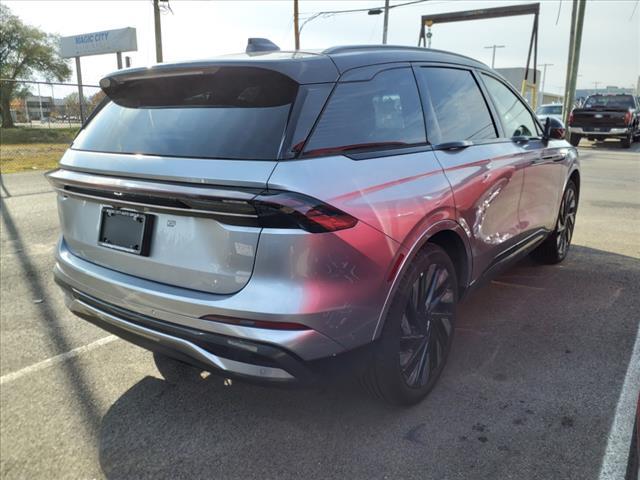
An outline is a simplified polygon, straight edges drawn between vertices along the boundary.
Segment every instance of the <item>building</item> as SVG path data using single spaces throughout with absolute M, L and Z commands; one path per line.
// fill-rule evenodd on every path
M 29 95 L 24 98 L 16 98 L 11 101 L 10 108 L 14 122 L 23 123 L 33 121 L 38 121 L 42 119 L 47 119 L 51 117 L 61 117 L 66 111 L 65 99 L 55 98 L 48 96 Z
M 496 68 L 495 70 L 507 80 L 518 91 L 522 93 L 522 83 L 526 69 L 522 67 L 515 67 L 513 68 Z M 540 93 L 540 87 L 542 79 L 542 74 L 540 70 L 536 70 L 537 74 L 536 77 L 538 92 L 538 105 L 544 103 L 554 103 L 552 102 L 543 102 Z M 533 105 L 532 91 L 529 87 L 523 96 L 531 106 L 536 107 L 537 105 Z M 529 70 L 529 76 L 528 85 L 533 85 L 533 70 Z
M 562 94 L 558 94 L 547 92 L 541 92 L 538 97 L 538 105 L 549 104 L 562 104 L 564 97 Z

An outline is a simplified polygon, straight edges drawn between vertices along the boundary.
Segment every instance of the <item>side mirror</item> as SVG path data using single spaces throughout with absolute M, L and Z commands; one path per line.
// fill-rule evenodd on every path
M 564 139 L 566 131 L 563 123 L 560 121 L 552 117 L 547 117 L 544 125 L 543 140 L 547 141 L 551 139 Z

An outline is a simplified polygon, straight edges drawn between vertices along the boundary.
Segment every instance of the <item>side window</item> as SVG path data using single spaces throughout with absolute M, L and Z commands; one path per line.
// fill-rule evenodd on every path
M 323 155 L 361 149 L 386 148 L 396 146 L 405 146 L 426 143 L 425 126 L 418 91 L 411 68 L 400 68 L 381 72 L 369 81 L 338 84 L 333 93 L 305 148 L 305 155 Z
M 522 101 L 506 86 L 501 82 L 494 78 L 488 75 L 482 74 L 486 87 L 494 102 L 495 106 L 502 121 L 505 133 L 509 138 L 519 136 L 531 137 L 539 134 L 538 127 L 531 114 Z
M 433 144 L 466 140 L 475 141 L 485 139 L 497 138 L 496 130 L 487 105 L 478 85 L 470 71 L 461 69 L 437 67 L 422 67 L 418 70 L 418 78 L 424 98 L 425 111 L 428 139 Z

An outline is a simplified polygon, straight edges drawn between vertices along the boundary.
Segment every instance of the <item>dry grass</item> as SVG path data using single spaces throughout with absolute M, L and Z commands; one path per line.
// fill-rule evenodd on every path
M 0 144 L 0 173 L 3 174 L 34 170 L 51 169 L 56 167 L 59 160 L 68 147 L 68 143 L 44 143 L 40 144 Z
M 0 174 L 34 170 L 51 169 L 56 167 L 57 163 L 73 139 L 78 129 L 74 128 L 14 128 L 0 130 Z

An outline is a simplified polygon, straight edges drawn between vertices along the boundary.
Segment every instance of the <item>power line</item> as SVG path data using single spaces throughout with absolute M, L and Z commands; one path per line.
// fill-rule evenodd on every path
M 329 17 L 337 14 L 348 13 L 377 11 L 378 14 L 385 10 L 385 5 L 378 7 L 363 8 L 346 10 L 320 11 L 322 12 L 312 13 L 300 26 L 299 32 L 301 32 L 304 26 L 308 23 L 316 18 L 321 17 Z M 390 9 L 401 7 L 414 4 L 423 3 L 430 0 L 413 0 L 405 3 L 395 5 L 391 5 L 387 8 Z M 309 15 L 309 13 L 306 13 L 302 15 Z
M 638 6 L 638 2 L 639 4 L 640 2 L 639 0 L 636 0 L 633 11 L 632 12 L 629 18 L 629 22 L 632 19 L 635 13 Z
M 557 26 L 559 21 L 561 10 L 562 4 L 562 0 L 559 0 L 559 6 L 556 21 L 555 25 Z

